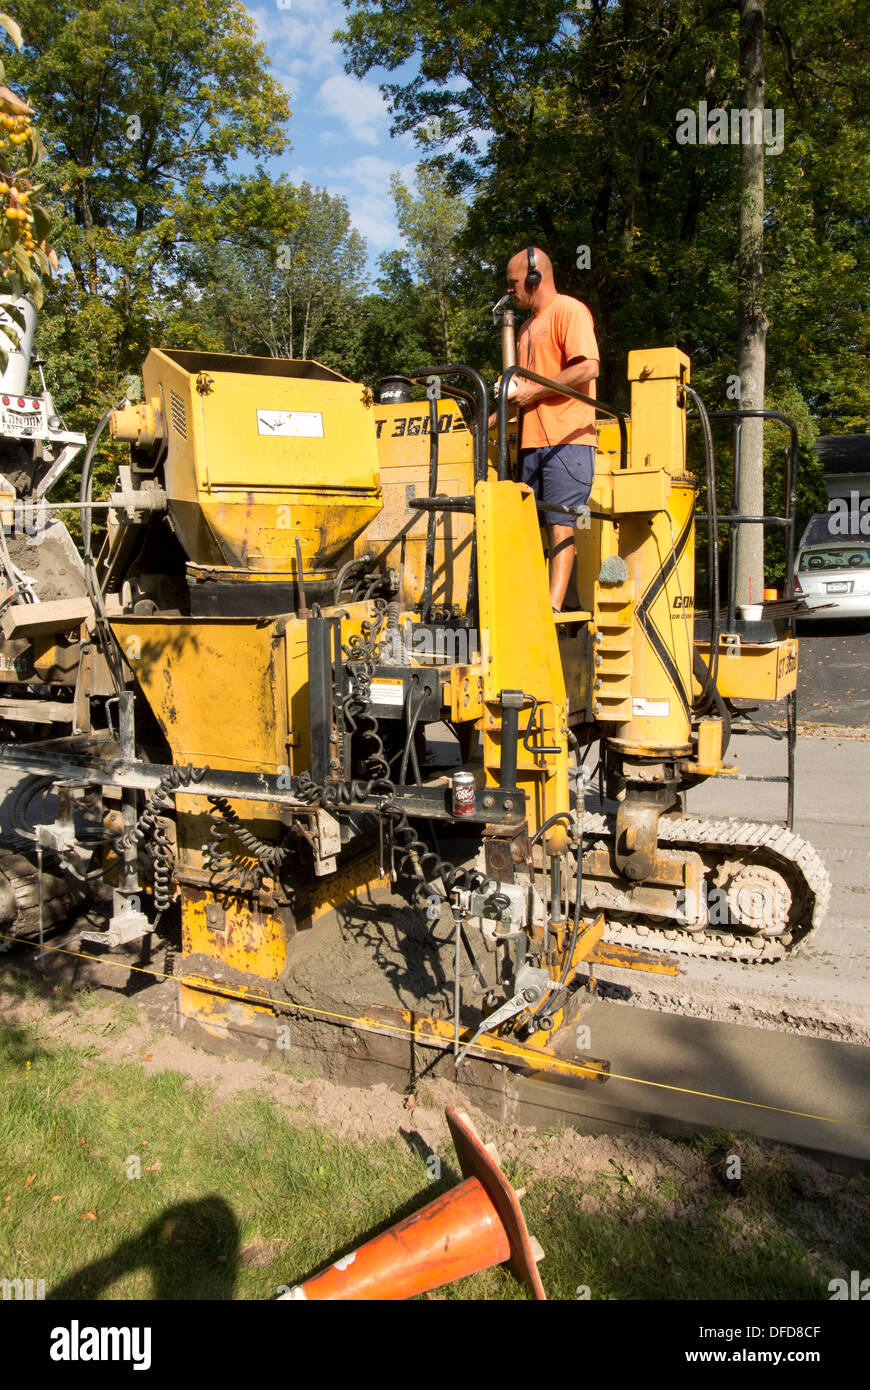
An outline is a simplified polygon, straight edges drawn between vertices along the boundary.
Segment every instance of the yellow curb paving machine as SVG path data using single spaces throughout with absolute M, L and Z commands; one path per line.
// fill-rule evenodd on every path
M 630 417 L 601 405 L 596 477 L 588 510 L 577 515 L 576 609 L 553 617 L 536 498 L 513 478 L 505 370 L 496 440 L 487 436 L 487 385 L 473 368 L 443 363 L 411 374 L 427 398 L 415 401 L 410 378 L 386 378 L 374 394 L 319 363 L 152 349 L 143 367 L 143 400 L 108 413 L 88 447 L 82 477 L 83 534 L 89 551 L 93 457 L 102 429 L 128 444 L 99 557 L 86 553 L 87 609 L 6 611 L 3 641 L 33 642 L 54 679 L 21 682 L 17 698 L 51 704 L 49 742 L 6 743 L 2 761 L 58 788 L 57 817 L 34 832 L 59 878 L 107 876 L 114 896 L 110 924 L 83 937 L 121 947 L 151 933 L 171 907 L 181 909 L 180 1014 L 214 1033 L 277 1020 L 292 993 L 294 949 L 355 895 L 401 893 L 435 927 L 448 904 L 456 933 L 455 1018 L 424 1020 L 430 1036 L 452 1041 L 458 1058 L 472 1045 L 546 1055 L 596 963 L 674 972 L 681 953 L 759 961 L 779 959 L 824 916 L 830 885 L 818 855 L 791 830 L 797 648 L 791 587 L 760 623 L 722 622 L 715 602 L 704 624 L 694 613 L 697 479 L 686 463 L 687 416 L 692 409 L 705 443 L 711 592 L 718 593 L 715 467 L 709 418 L 689 383 L 689 360 L 674 347 L 629 354 Z M 684 812 L 685 791 L 706 777 L 736 773 L 723 762 L 742 699 L 787 702 L 789 824 L 694 818 Z M 478 1024 L 460 1029 L 460 951 L 482 984 Z M 792 434 L 784 524 L 792 547 L 796 453 Z M 583 752 L 599 745 L 600 796 L 594 810 Z M 443 857 L 436 834 L 463 830 L 464 856 Z M 3 931 L 15 934 L 15 883 L 9 878 Z

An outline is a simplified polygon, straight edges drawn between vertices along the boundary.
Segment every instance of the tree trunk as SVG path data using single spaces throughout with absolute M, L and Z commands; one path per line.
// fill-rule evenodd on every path
M 90 199 L 88 176 L 84 175 L 80 181 L 81 199 L 80 204 L 81 208 L 82 226 L 86 233 L 92 234 L 94 229 L 94 222 Z M 98 294 L 99 286 L 98 264 L 97 257 L 91 243 L 87 249 L 85 258 L 86 262 L 86 275 L 87 293 L 93 297 Z
M 451 361 L 452 347 L 449 328 L 449 312 L 447 300 L 443 288 L 439 286 L 437 290 L 437 298 L 443 335 L 444 349 L 444 361 Z
M 741 391 L 740 407 L 748 409 L 764 409 L 767 319 L 763 301 L 764 148 L 763 137 L 763 114 L 765 95 L 764 48 L 764 0 L 739 0 L 740 50 L 740 73 L 744 107 L 751 111 L 749 132 L 742 126 L 744 140 L 739 150 L 739 193 L 740 199 L 738 260 L 739 338 L 738 369 Z M 763 420 L 747 420 L 743 422 L 741 446 L 741 472 L 737 511 L 743 515 L 764 513 Z M 737 542 L 737 603 L 747 603 L 751 601 L 761 603 L 764 584 L 764 539 L 762 525 L 739 526 Z
M 311 305 L 311 295 L 309 294 L 305 306 L 305 310 L 303 322 L 302 347 L 302 358 L 307 360 L 309 347 L 309 321 Z

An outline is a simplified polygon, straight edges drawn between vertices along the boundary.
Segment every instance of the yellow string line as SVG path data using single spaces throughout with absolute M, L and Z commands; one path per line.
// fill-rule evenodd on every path
M 719 1101 L 856 1129 L 870 1131 L 870 1125 L 736 1098 L 612 1072 L 599 1073 L 607 1078 Z M 360 1016 L 343 1014 L 296 1004 L 291 1001 L 277 1001 L 270 997 L 237 991 L 220 984 L 214 993 L 235 998 L 247 1003 L 260 1003 L 280 1010 L 291 1009 L 301 1013 L 337 1020 L 360 1026 Z M 205 992 L 206 987 L 200 978 L 169 975 L 154 968 L 141 967 L 58 946 L 43 945 L 42 951 L 53 951 L 117 968 L 177 982 Z M 536 1049 L 516 1046 L 521 1056 L 559 1062 L 560 1068 L 586 1079 L 593 1069 L 575 1064 Z M 436 1041 L 417 1031 L 397 1025 L 386 1025 L 368 1017 L 364 1027 L 372 1031 L 399 1033 L 423 1043 Z M 511 1054 L 490 1046 L 482 1038 L 474 1046 L 504 1062 Z M 38 948 L 38 944 L 0 933 L 0 939 Z

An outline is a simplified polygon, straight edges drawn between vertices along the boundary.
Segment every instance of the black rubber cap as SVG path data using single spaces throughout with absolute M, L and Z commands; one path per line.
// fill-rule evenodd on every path
M 412 383 L 409 378 L 399 375 L 382 377 L 378 382 L 378 397 L 379 403 L 390 404 L 404 404 L 411 401 Z

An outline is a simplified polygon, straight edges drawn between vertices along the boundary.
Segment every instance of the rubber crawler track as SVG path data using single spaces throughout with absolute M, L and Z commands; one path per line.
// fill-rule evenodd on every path
M 756 856 L 779 870 L 804 906 L 802 918 L 788 926 L 792 941 L 787 947 L 777 938 L 763 939 L 762 945 L 754 945 L 752 937 L 736 938 L 733 946 L 724 944 L 720 937 L 735 936 L 734 932 L 707 926 L 702 933 L 692 933 L 675 922 L 673 928 L 641 927 L 609 916 L 605 939 L 613 943 L 680 956 L 749 962 L 774 962 L 784 959 L 824 921 L 831 897 L 831 883 L 827 868 L 812 845 L 783 826 L 728 819 L 712 820 L 661 817 L 658 832 L 661 846 L 708 852 L 720 850 L 729 857 L 751 862 Z M 612 842 L 615 834 L 615 816 L 585 813 L 582 821 L 585 842 L 603 839 Z

